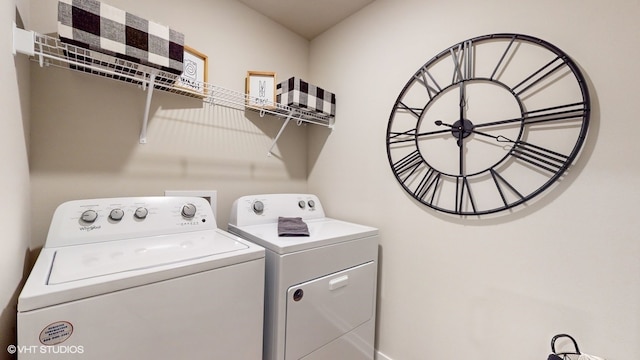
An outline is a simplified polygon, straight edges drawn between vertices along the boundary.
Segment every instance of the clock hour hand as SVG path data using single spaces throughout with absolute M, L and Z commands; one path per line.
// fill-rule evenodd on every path
M 462 138 L 458 135 L 455 134 L 456 130 L 458 130 L 457 132 L 458 134 L 462 134 L 464 132 L 460 131 L 460 128 L 450 124 L 445 123 L 440 120 L 436 120 L 438 121 L 435 121 L 435 125 L 440 126 L 445 126 L 449 127 L 453 129 L 452 132 L 457 138 L 457 144 L 460 148 L 462 142 Z
M 459 148 L 459 173 L 461 176 L 465 174 L 464 168 L 465 170 L 464 163 L 464 142 L 463 140 L 465 132 L 464 129 L 464 125 L 461 125 L 458 130 L 458 137 L 457 144 Z M 464 124 L 463 120 L 461 118 L 460 123 Z

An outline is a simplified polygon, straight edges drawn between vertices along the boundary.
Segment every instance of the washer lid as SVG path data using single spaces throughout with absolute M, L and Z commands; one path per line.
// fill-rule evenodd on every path
M 54 305 L 105 294 L 129 288 L 172 279 L 252 261 L 264 259 L 265 252 L 263 248 L 219 229 L 194 232 L 71 246 L 43 248 L 39 255 L 18 299 L 18 312 L 24 312 Z
M 273 223 L 244 226 L 235 226 L 229 223 L 229 231 L 279 254 L 285 254 L 358 239 L 378 235 L 378 229 L 371 227 L 329 218 L 322 218 L 320 219 L 310 219 L 304 220 L 309 229 L 309 236 L 278 236 L 278 223 Z
M 244 244 L 225 237 L 212 237 L 210 233 L 204 232 L 182 234 L 180 236 L 168 235 L 82 245 L 59 248 L 56 252 L 47 284 L 52 285 L 102 276 L 128 271 L 155 267 L 249 248 Z

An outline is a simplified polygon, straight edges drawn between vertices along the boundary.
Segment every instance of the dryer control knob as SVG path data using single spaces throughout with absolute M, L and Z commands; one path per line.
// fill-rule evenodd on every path
M 304 200 L 300 200 L 298 203 L 299 208 L 304 209 L 306 206 L 306 202 Z
M 97 212 L 93 210 L 85 210 L 81 215 L 80 219 L 85 222 L 90 223 L 91 223 L 95 222 L 98 216 Z
M 293 296 L 293 300 L 296 302 L 301 301 L 304 295 L 304 291 L 302 289 L 298 289 L 294 292 Z
M 315 209 L 315 201 L 313 200 L 308 200 L 308 204 L 309 208 L 313 209 L 314 207 Z
M 146 218 L 148 214 L 148 210 L 144 207 L 140 207 L 135 210 L 134 217 L 141 220 Z
M 196 207 L 194 204 L 189 203 L 187 204 L 186 204 L 182 207 L 181 214 L 184 218 L 190 219 L 194 217 L 196 213 L 197 208 Z
M 110 211 L 109 218 L 114 221 L 121 221 L 124 216 L 124 211 L 121 209 L 114 209 Z
M 260 214 L 264 211 L 264 204 L 260 201 L 258 200 L 253 203 L 252 208 L 254 212 L 255 213 L 259 215 Z

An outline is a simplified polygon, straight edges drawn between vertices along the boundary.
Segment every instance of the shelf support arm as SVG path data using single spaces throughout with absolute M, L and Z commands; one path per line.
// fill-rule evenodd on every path
M 139 142 L 141 144 L 146 144 L 147 140 L 146 135 L 150 108 L 153 92 L 155 85 L 155 81 L 157 73 L 153 71 L 150 75 L 149 83 L 146 86 L 147 95 L 145 108 L 142 126 Z M 145 84 L 143 82 L 143 91 Z
M 290 110 L 281 128 L 274 139 L 272 144 L 270 148 L 269 149 L 267 156 L 272 156 L 272 151 L 281 135 L 293 116 L 295 112 L 295 110 Z

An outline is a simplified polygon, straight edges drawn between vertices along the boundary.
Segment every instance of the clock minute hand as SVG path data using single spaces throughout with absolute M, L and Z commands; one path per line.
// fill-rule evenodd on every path
M 465 170 L 464 163 L 464 143 L 463 139 L 464 135 L 464 128 L 460 128 L 458 131 L 458 137 L 457 144 L 459 147 L 459 173 L 462 177 L 465 173 L 464 168 Z M 461 117 L 461 121 L 462 123 L 462 119 Z M 462 108 L 461 111 L 462 113 Z
M 497 135 L 497 136 L 478 131 L 474 129 L 471 130 L 472 133 L 487 137 L 492 138 L 499 142 L 503 142 L 514 143 L 516 142 L 502 135 Z
M 526 118 L 522 117 L 517 117 L 519 118 L 515 118 L 502 120 L 490 122 L 477 124 L 476 123 L 475 128 L 478 128 L 492 126 L 501 125 L 523 121 Z
M 426 132 L 419 133 L 415 134 L 415 137 L 421 137 L 433 135 L 443 134 L 451 131 L 452 130 L 444 129 L 442 130 L 438 130 Z M 446 125 L 451 127 L 451 125 L 445 124 L 443 125 Z
M 466 107 L 465 88 L 464 81 L 461 81 L 459 86 L 460 90 L 460 100 L 459 104 L 460 110 L 460 116 L 459 120 L 462 121 L 465 119 L 464 114 L 464 108 Z

